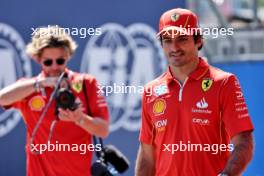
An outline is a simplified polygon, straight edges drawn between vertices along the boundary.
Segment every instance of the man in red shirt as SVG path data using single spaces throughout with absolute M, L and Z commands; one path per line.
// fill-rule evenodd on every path
M 75 51 L 77 46 L 73 40 L 63 29 L 56 26 L 48 26 L 50 27 L 41 28 L 33 34 L 32 41 L 27 46 L 27 52 L 35 61 L 41 65 L 42 71 L 39 75 L 33 78 L 23 78 L 11 85 L 6 87 L 0 91 L 0 105 L 6 108 L 17 108 L 21 113 L 27 128 L 27 142 L 26 146 L 27 164 L 27 176 L 74 176 L 89 176 L 92 157 L 92 152 L 100 150 L 102 146 L 94 146 L 92 142 L 92 135 L 103 137 L 108 136 L 109 120 L 109 115 L 107 105 L 103 96 L 99 93 L 99 89 L 95 78 L 88 74 L 82 74 L 71 71 L 65 67 Z M 58 115 L 55 115 L 56 107 L 56 102 L 52 101 L 42 121 L 40 119 L 58 79 L 58 78 L 64 71 L 68 76 L 64 82 L 76 97 L 75 102 L 78 103 L 77 109 L 73 110 L 58 108 Z M 85 90 L 87 95 L 85 99 Z
M 252 134 L 253 128 L 239 83 L 235 75 L 210 66 L 204 59 L 198 56 L 198 51 L 202 48 L 203 42 L 201 32 L 197 26 L 198 22 L 197 17 L 194 13 L 186 9 L 177 8 L 167 11 L 161 16 L 158 36 L 169 64 L 167 71 L 159 77 L 146 85 L 142 101 L 142 125 L 140 133 L 140 145 L 136 165 L 136 176 L 206 176 L 223 175 L 234 176 L 241 175 L 252 158 L 253 154 L 253 138 Z

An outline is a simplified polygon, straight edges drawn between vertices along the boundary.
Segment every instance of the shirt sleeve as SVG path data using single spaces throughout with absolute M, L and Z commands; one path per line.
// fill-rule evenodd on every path
M 88 76 L 90 77 L 88 78 L 88 80 L 86 76 L 86 90 L 84 91 L 87 91 L 88 98 L 90 110 L 92 112 L 90 112 L 93 117 L 96 117 L 101 118 L 107 121 L 109 121 L 109 113 L 108 108 L 104 95 L 101 93 L 97 83 L 97 80 L 93 77 Z
M 26 100 L 22 100 L 15 102 L 10 105 L 2 106 L 5 110 L 11 109 L 12 108 L 19 109 L 23 109 L 24 105 L 26 104 Z
M 151 144 L 153 143 L 154 135 L 154 128 L 151 119 L 151 117 L 148 112 L 147 106 L 147 102 L 146 89 L 142 97 L 142 105 L 141 122 L 141 127 L 140 132 L 139 139 L 142 143 Z
M 222 115 L 222 119 L 225 125 L 226 130 L 231 137 L 231 138 L 237 134 L 244 131 L 252 131 L 254 127 L 250 118 L 248 110 L 238 79 L 233 75 L 231 75 L 224 81 L 220 96 L 220 100 Z

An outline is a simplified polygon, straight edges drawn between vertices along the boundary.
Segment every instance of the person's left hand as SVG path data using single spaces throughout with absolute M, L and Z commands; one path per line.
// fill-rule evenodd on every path
M 73 111 L 72 111 L 68 109 L 65 110 L 61 108 L 59 108 L 59 114 L 58 116 L 60 120 L 64 121 L 73 122 L 78 122 L 82 117 L 83 119 L 85 115 L 84 111 L 85 109 L 81 106 L 78 107 L 78 108 Z

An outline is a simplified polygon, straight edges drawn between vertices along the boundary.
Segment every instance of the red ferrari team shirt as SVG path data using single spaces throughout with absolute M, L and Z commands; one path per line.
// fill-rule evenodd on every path
M 195 71 L 190 74 L 183 84 L 174 79 L 170 71 L 170 69 L 160 77 L 146 85 L 142 103 L 142 125 L 140 133 L 140 141 L 143 143 L 153 145 L 155 150 L 156 176 L 212 176 L 216 175 L 222 171 L 226 163 L 231 152 L 234 148 L 230 143 L 230 139 L 241 132 L 253 130 L 253 127 L 238 80 L 234 75 L 208 65 L 208 63 L 200 58 L 199 64 Z
M 40 125 L 33 143 L 34 147 L 31 149 L 35 152 L 42 150 L 42 154 L 36 155 L 30 151 L 30 139 L 32 135 L 32 132 L 54 88 L 46 88 L 39 93 L 34 93 L 26 98 L 11 105 L 11 107 L 19 109 L 27 128 L 27 142 L 26 146 L 27 164 L 27 176 L 89 176 L 92 157 L 92 151 L 101 149 L 100 146 L 93 146 L 92 141 L 92 136 L 87 132 L 73 122 L 58 121 L 55 126 L 51 138 L 50 145 L 47 144 L 51 124 L 55 119 L 59 119 L 55 115 L 55 111 L 56 103 L 53 101 L 44 118 Z M 96 80 L 93 76 L 86 74 L 81 74 L 66 70 L 71 81 L 70 88 L 76 97 L 76 101 L 82 103 L 84 108 L 86 107 L 86 103 L 89 105 L 92 116 L 101 118 L 108 121 L 109 119 L 109 115 L 107 105 L 104 97 L 100 93 Z M 87 91 L 88 102 L 86 102 L 83 91 Z M 86 88 L 88 90 L 83 90 L 83 79 L 85 80 Z M 39 77 L 45 76 L 42 72 Z M 46 151 L 44 145 L 46 145 Z

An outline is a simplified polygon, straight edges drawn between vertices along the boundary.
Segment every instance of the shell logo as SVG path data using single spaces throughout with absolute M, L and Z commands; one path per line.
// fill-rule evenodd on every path
M 158 115 L 163 114 L 166 108 L 166 103 L 164 99 L 160 99 L 156 100 L 153 106 L 153 111 L 155 115 Z
M 37 111 L 41 111 L 45 105 L 45 102 L 41 96 L 36 96 L 34 97 L 29 101 L 29 105 L 31 109 L 32 110 Z

